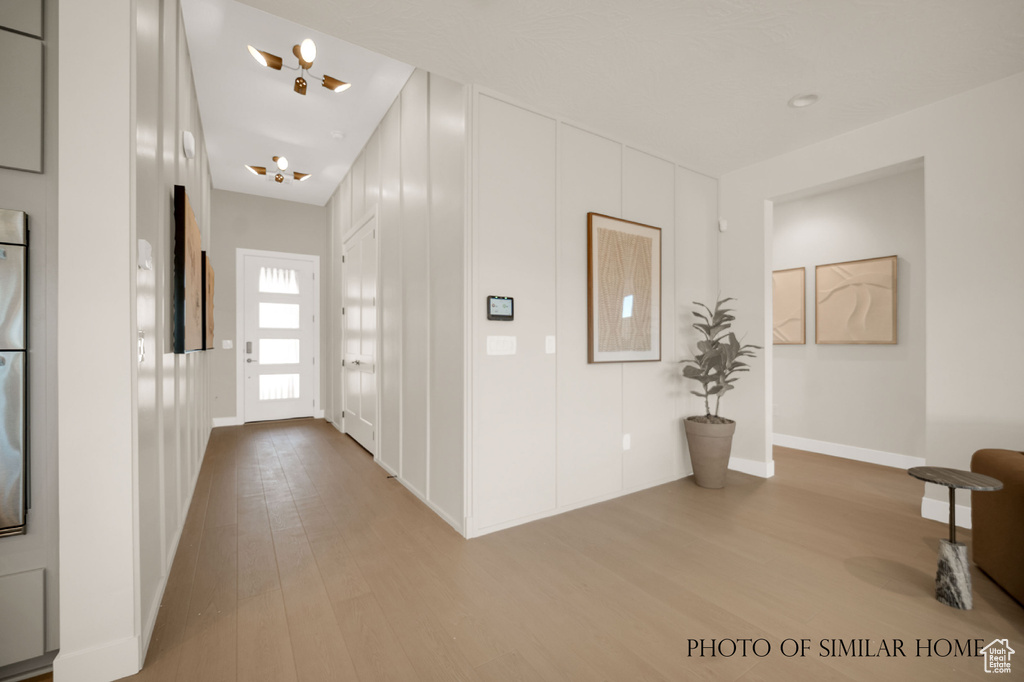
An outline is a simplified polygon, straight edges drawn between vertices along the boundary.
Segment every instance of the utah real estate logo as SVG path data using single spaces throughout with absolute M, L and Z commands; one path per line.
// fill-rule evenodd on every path
M 1008 639 L 995 639 L 979 651 L 985 655 L 985 664 L 984 671 L 987 673 L 998 673 L 1009 674 L 1011 671 L 1011 664 L 1010 657 L 1016 652 L 1009 645 Z

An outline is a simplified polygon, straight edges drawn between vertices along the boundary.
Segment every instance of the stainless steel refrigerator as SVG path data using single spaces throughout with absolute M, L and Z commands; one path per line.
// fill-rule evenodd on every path
M 28 232 L 27 217 L 24 212 L 0 209 L 0 537 L 25 533 L 28 501 L 27 402 L 27 338 Z

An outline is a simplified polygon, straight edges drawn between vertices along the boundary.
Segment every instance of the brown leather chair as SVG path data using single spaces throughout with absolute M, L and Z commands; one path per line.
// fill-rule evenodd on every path
M 1020 603 L 1024 604 L 1024 523 L 1024 453 L 1010 450 L 983 449 L 974 453 L 971 462 L 971 471 L 1000 479 L 1004 487 L 1001 491 L 973 493 L 971 497 L 973 559 L 975 564 Z

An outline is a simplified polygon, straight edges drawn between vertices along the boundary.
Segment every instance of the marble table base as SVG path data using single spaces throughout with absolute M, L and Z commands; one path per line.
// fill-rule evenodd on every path
M 939 549 L 938 568 L 936 578 L 936 597 L 938 601 L 952 607 L 965 610 L 973 609 L 970 571 L 967 558 L 967 548 L 965 544 L 941 540 Z

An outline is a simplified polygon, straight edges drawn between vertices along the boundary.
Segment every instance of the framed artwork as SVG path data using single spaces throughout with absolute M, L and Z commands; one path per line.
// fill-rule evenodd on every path
M 173 201 L 175 230 L 173 276 L 173 347 L 175 353 L 184 353 L 203 349 L 203 268 L 200 230 L 184 187 L 175 184 Z
M 816 344 L 897 344 L 897 256 L 884 257 L 816 266 L 815 282 L 816 320 Z
M 661 360 L 661 229 L 596 213 L 588 213 L 588 363 L 657 361 Z
M 805 344 L 805 329 L 806 325 L 805 314 L 805 268 L 801 267 L 772 272 L 773 292 L 773 345 L 798 345 Z
M 214 348 L 214 273 L 207 251 L 202 251 L 203 297 L 202 307 L 203 311 L 203 326 L 202 335 L 204 342 L 204 349 L 209 350 Z

